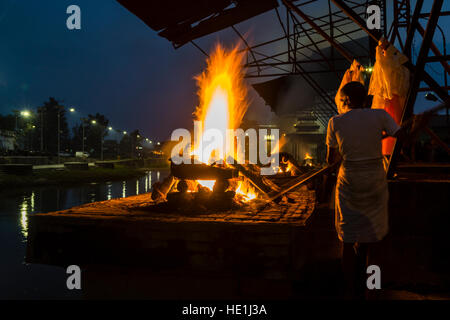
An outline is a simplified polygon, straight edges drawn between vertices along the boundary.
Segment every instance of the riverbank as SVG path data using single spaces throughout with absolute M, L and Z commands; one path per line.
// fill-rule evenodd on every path
M 61 169 L 56 170 L 50 169 L 34 170 L 32 174 L 23 176 L 19 175 L 3 174 L 0 173 L 0 189 L 48 185 L 71 184 L 75 184 L 124 180 L 143 176 L 147 171 L 156 169 L 163 170 L 167 168 L 162 167 L 136 168 L 120 165 L 116 165 L 114 169 L 95 167 L 90 167 L 89 170 Z

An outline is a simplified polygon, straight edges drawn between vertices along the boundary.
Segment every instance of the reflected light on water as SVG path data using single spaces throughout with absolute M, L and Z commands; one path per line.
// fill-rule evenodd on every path
M 111 183 L 107 183 L 107 200 L 111 200 L 112 196 L 111 188 L 112 184 Z
M 28 234 L 28 202 L 29 198 L 25 197 L 24 197 L 22 202 L 20 206 L 20 220 L 21 232 L 25 239 L 27 238 Z
M 139 180 L 137 180 L 136 183 L 136 195 L 140 194 L 139 193 Z
M 152 185 L 152 172 L 150 171 L 147 178 L 148 178 L 148 190 L 150 190 Z
M 125 198 L 126 196 L 126 181 L 123 181 L 122 186 L 122 197 Z
M 150 191 L 152 183 L 152 171 L 149 171 L 148 175 L 147 176 L 147 185 L 146 192 Z
M 145 192 L 149 191 L 148 190 L 148 180 L 149 174 L 148 171 L 145 177 L 145 182 L 144 184 Z
M 34 212 L 35 208 L 35 192 L 33 191 L 32 190 L 30 204 L 31 206 L 30 211 L 33 212 Z

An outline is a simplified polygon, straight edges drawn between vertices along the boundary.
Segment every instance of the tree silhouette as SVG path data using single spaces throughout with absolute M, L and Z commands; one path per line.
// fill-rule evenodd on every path
M 81 123 L 77 125 L 73 128 L 73 148 L 78 151 L 82 151 L 82 145 L 83 127 L 84 125 L 85 141 L 85 151 L 89 152 L 93 156 L 98 158 L 101 154 L 101 149 L 102 141 L 108 133 L 108 128 L 109 120 L 102 114 L 97 113 L 94 115 L 89 114 L 87 118 L 83 118 Z
M 141 146 L 141 144 L 140 144 L 144 138 L 142 136 L 139 131 L 139 130 L 136 129 L 130 133 L 123 136 L 120 142 L 119 147 L 120 155 L 123 157 L 128 157 L 135 158 L 140 153 L 135 149 Z
M 52 154 L 57 154 L 58 146 L 58 115 L 59 113 L 60 131 L 60 149 L 62 153 L 69 149 L 70 145 L 69 132 L 65 108 L 59 101 L 52 97 L 50 97 L 48 101 L 44 102 L 43 106 L 38 107 L 38 113 L 36 116 L 36 127 L 33 133 L 33 141 L 41 141 L 41 131 L 43 138 L 43 150 Z

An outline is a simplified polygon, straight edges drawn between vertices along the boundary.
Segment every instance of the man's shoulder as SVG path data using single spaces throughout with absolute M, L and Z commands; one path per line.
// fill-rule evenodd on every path
M 350 114 L 348 115 L 350 116 L 354 116 L 358 117 L 364 114 L 367 115 L 384 116 L 387 112 L 383 109 L 376 109 L 368 108 L 365 108 L 361 109 L 354 109 L 354 111 L 358 111 Z
M 372 113 L 379 115 L 384 115 L 388 113 L 383 109 L 377 108 L 371 108 L 366 110 L 371 110 Z
M 330 121 L 332 121 L 334 125 L 341 122 L 342 123 L 347 123 L 348 121 L 352 121 L 359 120 L 383 117 L 386 112 L 385 110 L 381 109 L 372 109 L 368 108 L 366 109 L 354 109 L 342 114 L 336 115 L 330 118 Z
M 329 121 L 335 121 L 340 119 L 347 113 L 341 113 L 343 114 L 338 114 L 331 117 Z
M 334 115 L 334 116 L 330 118 L 330 121 L 337 122 L 342 121 L 340 120 L 345 119 L 353 116 L 352 112 L 351 111 L 353 110 L 350 110 L 346 112 L 341 114 Z

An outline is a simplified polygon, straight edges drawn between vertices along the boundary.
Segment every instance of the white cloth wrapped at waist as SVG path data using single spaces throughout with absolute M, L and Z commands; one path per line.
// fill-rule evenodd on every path
M 343 161 L 339 169 L 336 187 L 336 196 L 335 200 L 336 210 L 336 229 L 340 240 L 344 242 L 375 242 L 380 240 L 388 233 L 388 191 L 385 171 L 382 158 L 357 161 Z

